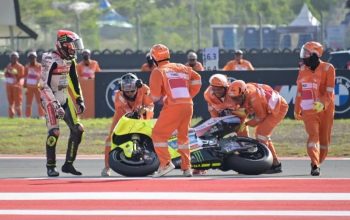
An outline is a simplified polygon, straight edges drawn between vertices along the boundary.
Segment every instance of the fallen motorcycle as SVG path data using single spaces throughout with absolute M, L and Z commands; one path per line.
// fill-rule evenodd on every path
M 212 118 L 189 130 L 189 136 L 191 152 L 191 167 L 199 170 L 218 169 L 224 171 L 233 170 L 241 174 L 252 175 L 257 175 L 265 172 L 272 166 L 272 157 L 271 153 L 267 147 L 256 140 L 248 137 L 241 137 L 234 135 L 240 126 L 240 119 L 235 116 L 231 115 L 217 118 Z M 136 113 L 132 113 L 123 116 L 117 124 L 114 130 L 112 138 L 112 146 L 109 158 L 110 167 L 117 173 L 125 176 L 136 177 L 151 175 L 159 168 L 159 161 L 155 152 L 151 137 L 152 130 L 154 126 L 155 120 L 147 120 L 139 119 Z M 174 166 L 179 169 L 181 162 L 180 155 L 177 151 L 177 142 L 176 133 L 168 140 L 168 147 Z

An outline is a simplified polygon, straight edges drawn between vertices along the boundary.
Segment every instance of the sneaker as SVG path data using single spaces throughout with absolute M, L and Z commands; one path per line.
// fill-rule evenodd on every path
M 279 164 L 272 165 L 269 170 L 266 171 L 265 174 L 270 174 L 281 173 L 282 171 L 282 167 L 281 163 L 277 163 Z
M 66 162 L 62 167 L 62 172 L 66 173 L 70 173 L 74 175 L 82 175 L 82 173 L 76 170 L 73 165 L 72 163 L 68 163 Z
M 154 179 L 155 178 L 163 176 L 168 173 L 174 169 L 175 169 L 175 167 L 173 163 L 171 161 L 169 164 L 164 167 L 159 167 L 158 171 L 153 174 Z
M 192 171 L 189 167 L 189 169 L 183 171 L 183 176 L 188 177 L 192 177 L 193 175 Z
M 47 167 L 47 175 L 50 177 L 55 177 L 59 176 L 59 172 L 58 172 L 56 167 Z
M 207 170 L 202 170 L 194 169 L 193 171 L 193 175 L 203 175 L 207 174 Z
M 318 165 L 312 165 L 311 163 L 311 173 L 309 173 L 313 176 L 320 176 L 320 167 L 316 166 Z
M 104 177 L 106 177 L 111 176 L 111 172 L 110 168 L 105 167 L 105 169 L 104 167 L 101 173 L 101 176 Z

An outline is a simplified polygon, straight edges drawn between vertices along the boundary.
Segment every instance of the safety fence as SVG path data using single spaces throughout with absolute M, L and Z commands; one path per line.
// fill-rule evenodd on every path
M 299 49 L 292 50 L 288 49 L 279 50 L 281 49 L 256 49 L 244 50 L 243 48 L 244 55 L 244 59 L 249 59 L 255 68 L 297 68 L 299 61 Z M 125 50 L 124 51 L 116 50 L 112 51 L 108 49 L 101 51 L 96 50 L 92 52 L 91 58 L 98 61 L 102 69 L 139 69 L 142 64 L 146 62 L 146 51 L 139 51 Z M 229 61 L 233 59 L 234 50 L 225 50 L 221 49 L 219 52 L 219 68 L 222 68 Z M 187 63 L 187 53 L 190 51 L 173 51 L 170 59 L 174 62 L 183 63 Z M 0 53 L 0 70 L 5 68 L 5 67 L 9 62 L 9 57 L 10 51 Z M 26 56 L 29 51 L 20 52 L 20 63 L 25 64 L 27 60 Z M 334 50 L 328 48 L 321 59 L 328 60 L 330 52 Z M 202 62 L 202 49 L 197 51 L 199 61 Z M 40 60 L 43 50 L 38 50 L 38 59 Z M 78 57 L 78 61 L 82 60 L 80 54 Z

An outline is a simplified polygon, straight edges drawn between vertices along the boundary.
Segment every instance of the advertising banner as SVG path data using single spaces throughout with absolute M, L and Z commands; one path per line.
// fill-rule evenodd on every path
M 203 94 L 205 90 L 209 85 L 209 79 L 212 74 L 217 73 L 222 73 L 227 75 L 231 81 L 237 79 L 241 79 L 247 82 L 253 82 L 267 84 L 271 86 L 285 98 L 289 105 L 289 109 L 287 117 L 292 118 L 293 116 L 294 106 L 297 89 L 296 82 L 298 71 L 296 70 L 260 70 L 255 71 L 234 71 L 206 71 L 200 72 L 202 79 L 202 87 L 200 92 L 194 99 L 194 117 L 210 118 L 207 108 L 207 104 L 204 99 Z M 114 94 L 119 85 L 118 80 L 124 73 L 114 73 L 102 73 L 96 75 L 95 86 L 96 91 L 95 100 L 95 117 L 111 117 L 114 112 Z M 346 70 L 338 70 L 336 74 L 335 99 L 335 118 L 350 118 L 350 71 Z M 143 82 L 148 84 L 149 78 L 149 73 L 138 72 L 137 75 Z M 155 106 L 155 117 L 157 117 L 159 112 L 160 106 Z

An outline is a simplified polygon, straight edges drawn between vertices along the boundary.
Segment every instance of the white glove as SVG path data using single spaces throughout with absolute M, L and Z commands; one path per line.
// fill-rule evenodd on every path
M 61 105 L 56 101 L 52 102 L 52 103 L 55 113 L 56 118 L 61 119 L 63 119 L 65 114 L 65 112 Z

